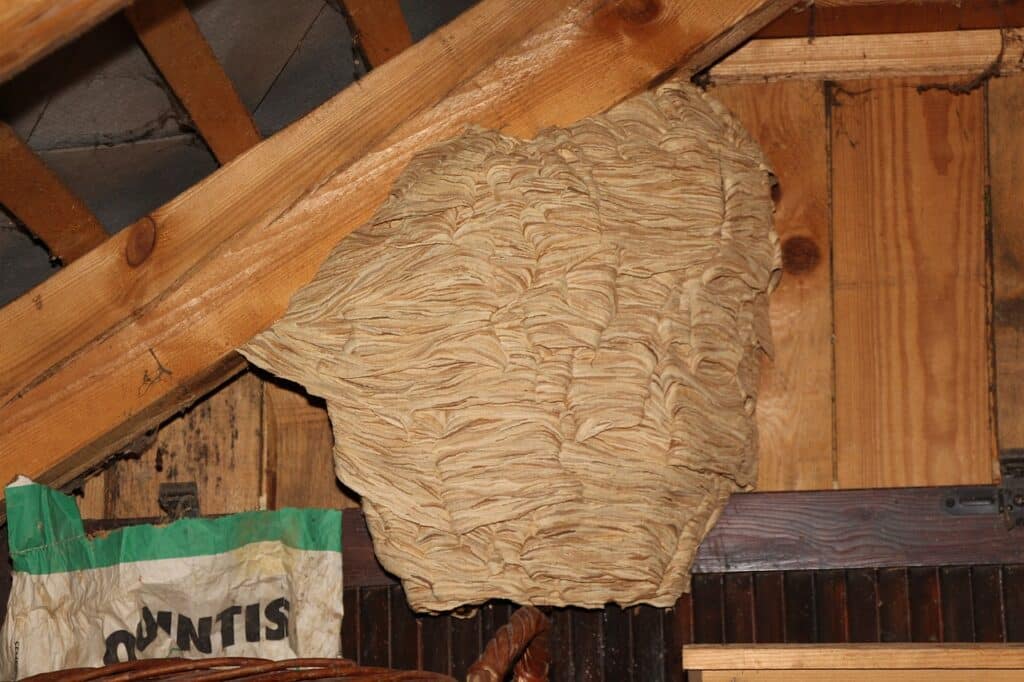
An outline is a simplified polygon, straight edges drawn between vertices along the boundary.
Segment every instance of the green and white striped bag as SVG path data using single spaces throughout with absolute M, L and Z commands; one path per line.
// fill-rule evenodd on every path
M 92 539 L 87 537 L 74 499 L 22 477 L 6 489 L 9 544 L 15 574 L 6 618 L 0 637 L 0 677 L 14 680 L 37 673 L 137 659 L 171 657 L 256 656 L 279 660 L 294 657 L 333 657 L 339 655 L 342 599 L 341 513 L 335 510 L 287 509 L 271 512 L 249 512 L 213 519 L 186 519 L 163 526 L 129 526 Z

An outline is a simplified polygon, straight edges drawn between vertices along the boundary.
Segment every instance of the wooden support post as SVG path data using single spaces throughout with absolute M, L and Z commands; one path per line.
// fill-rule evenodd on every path
M 187 387 L 201 377 L 214 380 L 217 364 L 282 313 L 295 290 L 309 280 L 332 246 L 371 216 L 411 154 L 474 123 L 526 136 L 543 126 L 568 123 L 605 109 L 681 64 L 687 74 L 706 66 L 787 8 L 795 0 L 726 0 L 704 5 L 678 0 L 647 4 L 648 11 L 637 11 L 636 3 L 583 0 L 566 12 L 549 0 L 510 4 L 486 0 L 306 117 L 147 219 L 158 235 L 139 277 L 107 281 L 104 262 L 118 274 L 123 244 L 113 241 L 80 269 L 44 283 L 42 294 L 59 300 L 96 277 L 91 297 L 115 287 L 122 301 L 117 316 L 75 327 L 83 311 L 44 324 L 41 320 L 67 311 L 33 311 L 19 300 L 0 313 L 0 345 L 14 349 L 0 358 L 0 421 L 11 426 L 0 432 L 0 481 L 22 472 L 46 483 L 66 483 L 159 416 L 197 397 Z M 128 241 L 145 226 L 129 228 Z
M 341 0 L 348 17 L 354 40 L 364 53 L 371 67 L 377 67 L 401 52 L 412 44 L 412 37 L 399 4 L 398 0 Z
M 252 118 L 182 0 L 139 0 L 125 10 L 125 14 L 150 57 L 192 118 L 199 132 L 221 164 L 225 164 L 260 141 L 261 137 Z
M 107 240 L 108 234 L 93 213 L 19 137 L 11 127 L 0 122 L 0 203 L 15 215 L 37 237 L 45 243 L 52 256 L 58 258 L 66 265 Z

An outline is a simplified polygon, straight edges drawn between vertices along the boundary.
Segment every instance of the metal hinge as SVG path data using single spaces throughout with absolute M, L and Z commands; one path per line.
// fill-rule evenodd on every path
M 943 497 L 943 505 L 946 512 L 954 516 L 1000 514 L 1008 529 L 1024 527 L 1024 449 L 1001 450 L 999 458 L 1001 478 L 1000 484 L 996 486 L 963 486 L 952 489 Z
M 196 482 L 167 482 L 159 484 L 158 501 L 159 506 L 172 521 L 184 518 L 194 518 L 200 515 L 198 488 Z

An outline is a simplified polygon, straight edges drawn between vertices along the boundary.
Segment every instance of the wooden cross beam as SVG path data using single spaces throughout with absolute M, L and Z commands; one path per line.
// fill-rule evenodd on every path
M 515 3 L 485 0 L 447 26 L 396 57 L 295 124 L 261 144 L 0 311 L 0 482 L 22 473 L 49 484 L 65 485 L 139 434 L 190 403 L 240 365 L 233 350 L 282 314 L 291 295 L 309 279 L 335 243 L 367 220 L 387 194 L 391 183 L 414 152 L 476 124 L 527 136 L 546 125 L 564 124 L 603 110 L 678 67 L 689 74 L 708 65 L 794 4 L 796 0 L 619 0 L 527 0 Z

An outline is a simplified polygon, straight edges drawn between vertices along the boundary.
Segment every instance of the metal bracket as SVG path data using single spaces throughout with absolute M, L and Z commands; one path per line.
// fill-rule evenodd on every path
M 1008 528 L 1024 527 L 1024 449 L 1001 450 L 999 458 L 1001 477 L 1001 483 L 999 487 L 1000 501 L 999 510 L 1004 517 Z
M 159 487 L 158 500 L 159 507 L 166 513 L 171 521 L 187 518 L 194 518 L 200 516 L 200 508 L 197 483 L 193 482 L 169 482 L 161 483 Z
M 985 515 L 1001 515 L 1008 529 L 1024 527 L 1024 449 L 1001 450 L 999 457 L 1001 480 L 998 486 L 963 486 L 950 489 L 943 497 L 942 505 L 947 513 L 954 516 Z

